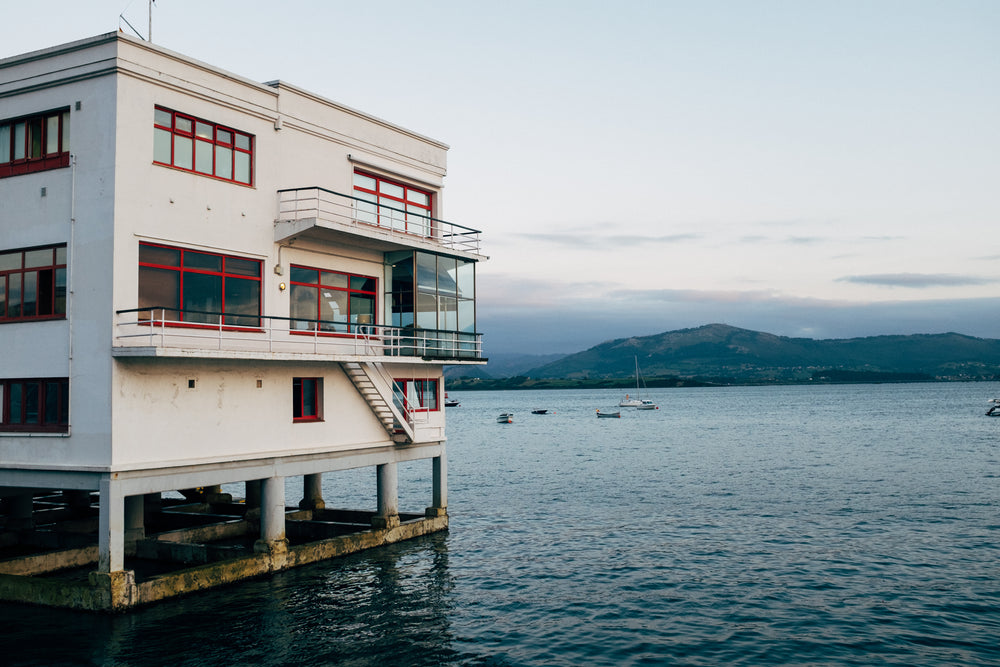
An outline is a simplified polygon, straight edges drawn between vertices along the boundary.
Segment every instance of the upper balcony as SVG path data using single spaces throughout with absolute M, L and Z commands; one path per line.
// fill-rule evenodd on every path
M 473 260 L 485 259 L 481 254 L 480 231 L 427 216 L 318 187 L 278 190 L 278 212 L 275 224 L 275 241 L 279 243 L 293 237 L 304 237 L 327 242 L 345 242 L 386 252 L 407 249 L 417 249 L 457 256 Z
M 159 357 L 277 361 L 293 360 L 351 362 L 420 362 L 456 364 L 483 363 L 481 334 L 394 327 L 379 325 L 216 313 L 155 307 L 117 311 L 112 355 L 116 357 Z

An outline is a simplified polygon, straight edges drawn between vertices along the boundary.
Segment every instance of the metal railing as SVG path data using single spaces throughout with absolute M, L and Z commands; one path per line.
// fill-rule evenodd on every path
M 456 361 L 482 359 L 482 334 L 317 320 L 178 309 L 157 306 L 117 311 L 115 345 L 124 346 L 262 353 L 303 353 L 358 357 L 418 357 L 429 360 Z
M 365 233 L 365 229 L 377 229 L 404 242 L 415 237 L 427 240 L 446 249 L 476 254 L 480 253 L 480 231 L 411 211 L 314 186 L 303 188 L 278 190 L 278 211 L 277 220 L 281 222 L 313 218 L 350 227 L 359 233 Z

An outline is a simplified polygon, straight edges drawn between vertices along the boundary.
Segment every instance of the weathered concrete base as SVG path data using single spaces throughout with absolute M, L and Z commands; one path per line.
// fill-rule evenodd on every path
M 97 566 L 97 546 L 91 546 L 23 556 L 0 561 L 0 600 L 85 610 L 118 612 L 157 601 L 394 543 L 448 529 L 448 517 L 443 510 L 433 516 L 405 515 L 386 522 L 375 522 L 372 513 L 316 509 L 287 512 L 289 534 L 294 538 L 308 538 L 328 532 L 330 522 L 341 519 L 353 526 L 348 533 L 289 545 L 287 540 L 253 543 L 251 549 L 212 544 L 212 540 L 230 540 L 253 535 L 257 525 L 245 519 L 230 520 L 156 534 L 130 545 L 126 555 L 161 561 L 195 565 L 163 574 L 141 578 L 133 569 L 108 573 L 92 572 L 85 579 L 77 573 L 81 567 Z M 391 524 L 382 528 L 364 529 L 367 522 Z M 73 574 L 59 575 L 74 568 Z

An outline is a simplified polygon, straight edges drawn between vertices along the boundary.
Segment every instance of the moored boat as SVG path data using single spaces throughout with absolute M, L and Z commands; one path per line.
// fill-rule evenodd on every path
M 512 423 L 513 419 L 513 414 L 509 412 L 505 412 L 500 414 L 497 418 L 497 423 L 504 423 L 508 424 Z
M 601 409 L 597 409 L 596 413 L 598 418 L 621 418 L 621 411 L 602 411 Z
M 541 415 L 548 414 L 550 410 L 544 409 L 535 409 L 531 411 L 532 414 Z
M 635 356 L 636 393 L 635 397 L 631 397 L 628 393 L 625 396 L 619 403 L 619 407 L 632 407 L 643 410 L 648 410 L 659 409 L 650 399 L 642 399 L 640 395 L 640 383 L 644 386 L 639 370 L 637 356 Z
M 1000 399 L 995 398 L 989 400 L 990 407 L 986 413 L 985 412 L 986 416 L 996 417 L 1000 417 Z

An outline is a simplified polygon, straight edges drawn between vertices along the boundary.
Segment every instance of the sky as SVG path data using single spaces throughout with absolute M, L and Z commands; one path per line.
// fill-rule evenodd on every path
M 257 81 L 283 80 L 450 145 L 441 218 L 482 231 L 486 261 L 478 267 L 478 320 L 487 353 L 572 353 L 613 338 L 647 335 L 716 322 L 787 336 L 831 338 L 952 331 L 1000 339 L 1000 2 L 991 0 L 617 0 L 397 1 L 285 0 L 158 0 L 153 8 L 152 42 Z M 44 29 L 4 31 L 1 58 L 115 30 L 148 36 L 148 0 L 47 0 Z M 22 2 L 4 8 L 5 25 L 38 26 L 37 6 Z

